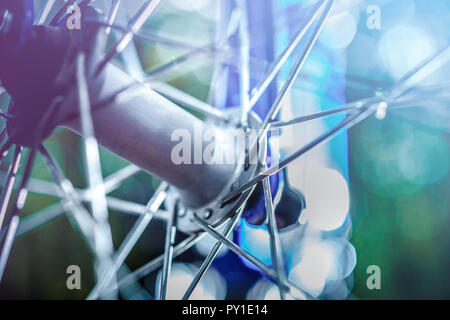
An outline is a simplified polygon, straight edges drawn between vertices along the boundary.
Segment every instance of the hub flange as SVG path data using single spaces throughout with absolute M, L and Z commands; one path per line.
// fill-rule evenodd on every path
M 193 220 L 193 215 L 196 214 L 201 217 L 212 226 L 218 226 L 243 206 L 255 188 L 252 188 L 226 203 L 222 203 L 221 199 L 234 189 L 246 183 L 259 173 L 261 167 L 261 163 L 264 163 L 267 152 L 267 139 L 264 139 L 258 146 L 257 151 L 252 154 L 247 152 L 256 142 L 258 138 L 258 132 L 261 125 L 261 120 L 256 114 L 252 112 L 249 117 L 249 127 L 245 129 L 240 126 L 241 109 L 237 108 L 233 108 L 225 110 L 231 119 L 227 126 L 236 132 L 235 137 L 239 137 L 240 134 L 246 138 L 245 145 L 241 157 L 236 159 L 238 162 L 228 182 L 222 190 L 213 200 L 206 204 L 199 207 L 192 207 L 183 202 L 183 198 L 175 187 L 169 187 L 168 194 L 165 202 L 167 209 L 171 212 L 176 209 L 178 213 L 177 226 L 180 231 L 188 234 L 198 232 L 202 230 Z M 214 125 L 218 125 L 215 119 L 209 118 L 204 122 Z M 225 148 L 226 151 L 232 148 Z

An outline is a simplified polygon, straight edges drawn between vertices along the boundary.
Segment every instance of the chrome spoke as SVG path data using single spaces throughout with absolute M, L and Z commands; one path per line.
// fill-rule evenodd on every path
M 355 111 L 359 109 L 371 101 L 375 101 L 379 97 L 373 97 L 364 99 L 353 102 L 334 109 L 329 110 L 308 115 L 299 117 L 291 120 L 285 121 L 275 121 L 271 123 L 270 128 L 275 130 L 280 128 L 313 120 L 341 113 L 349 113 Z
M 120 184 L 125 180 L 135 175 L 140 172 L 142 172 L 140 168 L 134 165 L 129 165 L 125 167 L 112 174 L 104 179 L 104 186 L 106 193 L 109 193 L 115 190 L 120 187 Z
M 406 97 L 415 96 L 419 98 L 423 95 L 428 96 L 432 94 L 438 96 L 443 95 L 441 96 L 446 96 L 450 95 L 450 82 L 444 82 L 442 83 L 417 87 L 418 88 L 411 89 L 405 92 L 406 93 L 402 95 L 402 97 Z
M 175 239 L 177 228 L 177 223 L 178 211 L 177 207 L 178 205 L 177 203 L 171 217 L 167 222 L 167 226 L 165 244 L 163 264 L 159 291 L 158 296 L 158 300 L 165 300 L 167 293 L 168 282 L 170 275 L 174 253 Z
M 0 282 L 1 282 L 6 266 L 15 236 L 20 219 L 16 214 L 15 216 L 13 216 L 9 225 L 8 230 L 5 241 L 3 245 L 0 257 Z
M 150 293 L 137 281 L 131 285 L 127 287 L 120 288 L 121 297 L 125 300 L 131 300 L 135 298 L 136 294 L 140 294 L 143 292 L 148 296 L 150 296 Z M 126 264 L 123 264 L 119 270 L 118 271 L 118 278 L 120 279 L 125 277 L 131 274 L 130 270 Z
M 22 154 L 22 147 L 16 145 L 15 153 L 11 164 L 9 170 L 2 196 L 2 201 L 0 211 L 0 229 L 2 226 L 5 218 L 9 203 L 11 199 L 13 189 L 19 167 Z
M 19 236 L 38 228 L 68 211 L 72 210 L 71 207 L 71 202 L 67 199 L 65 194 L 61 194 L 58 185 L 50 182 L 33 178 L 28 182 L 28 191 L 36 193 L 61 198 L 61 202 L 57 203 L 32 214 L 22 219 L 18 229 L 17 236 Z M 141 204 L 115 198 L 108 196 L 106 199 L 109 208 L 119 212 L 140 216 L 145 214 L 146 210 L 146 206 Z M 122 181 L 130 177 L 141 170 L 133 165 L 130 165 L 112 174 L 106 178 L 104 182 L 106 192 L 109 193 L 117 189 Z M 89 197 L 84 190 L 77 189 L 73 189 L 77 194 L 77 198 L 81 201 L 88 201 Z M 166 221 L 167 217 L 167 212 L 159 210 L 155 214 L 155 218 Z M 20 179 L 20 174 L 15 177 Z
M 222 83 L 219 87 L 219 84 L 222 80 L 221 72 L 223 74 L 224 66 L 223 62 L 217 59 L 214 62 L 213 74 L 210 83 L 210 85 L 207 102 L 213 105 L 217 105 L 216 97 L 218 96 L 217 91 L 219 88 L 222 91 L 220 95 L 222 97 L 224 92 L 226 92 L 226 86 Z M 227 26 L 223 26 L 223 32 L 226 33 L 228 39 L 237 31 L 240 25 L 240 11 L 236 7 L 232 10 L 230 20 Z M 221 38 L 221 33 L 216 30 L 215 41 L 219 42 Z M 220 15 L 221 6 L 218 5 L 216 14 Z M 230 48 L 226 48 L 225 52 L 230 50 Z
M 188 62 L 192 62 L 193 58 L 198 59 L 202 57 L 211 55 L 216 51 L 212 48 L 208 47 L 209 48 L 202 48 L 193 50 L 174 59 L 165 64 L 164 64 L 149 72 L 148 73 L 148 77 L 149 81 L 159 78 L 176 67 L 178 67 Z
M 141 171 L 141 170 L 132 165 L 133 166 L 128 166 L 116 172 L 105 178 L 104 182 L 106 193 L 110 193 L 115 190 L 119 188 L 122 182 L 137 173 Z M 32 192 L 36 193 L 60 198 L 64 198 L 59 191 L 58 185 L 52 182 L 34 178 L 30 180 L 29 188 Z M 77 192 L 79 199 L 85 201 L 89 200 L 89 191 L 74 188 L 73 190 Z M 111 199 L 113 201 L 117 199 L 110 197 L 107 200 Z
M 61 192 L 61 196 L 67 200 L 62 202 L 67 212 L 71 214 L 75 221 L 85 240 L 92 250 L 94 250 L 94 232 L 93 227 L 95 223 L 93 219 L 82 205 L 72 184 L 69 180 L 65 178 L 62 172 L 45 147 L 42 144 L 39 150 L 43 157 L 49 171 L 58 186 L 58 191 Z
M 223 243 L 218 240 L 205 259 L 195 276 L 187 290 L 181 300 L 188 300 L 191 295 L 202 278 L 209 268 L 219 252 L 223 245 Z M 230 220 L 225 229 L 222 235 L 227 238 L 231 233 L 234 229 L 237 224 L 241 219 L 244 208 L 243 206 L 235 216 Z
M 330 139 L 339 133 L 345 128 L 349 128 L 362 121 L 372 114 L 375 111 L 373 107 L 379 104 L 372 104 L 365 107 L 355 114 L 350 115 L 335 127 L 320 136 L 285 159 L 279 163 L 272 166 L 245 184 L 238 188 L 222 199 L 222 202 L 226 202 L 245 191 L 249 189 L 269 176 L 275 174 L 283 169 L 292 162 L 315 147 Z
M 11 140 L 7 140 L 5 144 L 1 147 L 0 152 L 0 164 L 6 156 L 7 156 L 12 145 L 12 144 Z M 5 130 L 4 132 L 6 132 Z
M 285 50 L 283 53 L 281 53 L 277 59 L 272 65 L 270 69 L 264 79 L 252 92 L 250 103 L 250 108 L 254 107 L 264 93 L 275 78 L 294 50 L 302 39 L 313 23 L 318 17 L 322 7 L 327 0 L 322 0 L 321 4 L 317 8 L 308 19 L 307 23 L 300 29 L 296 36 Z
M 250 110 L 250 49 L 249 26 L 247 10 L 247 0 L 238 0 L 237 3 L 240 13 L 239 35 L 240 43 L 240 68 L 239 77 L 240 99 L 240 107 L 242 108 L 241 123 L 244 128 L 247 128 L 248 124 L 248 114 Z
M 333 0 L 328 0 L 326 5 L 319 19 L 314 28 L 310 39 L 305 48 L 300 56 L 297 60 L 290 73 L 287 80 L 270 109 L 259 131 L 258 137 L 260 142 L 263 139 L 269 129 L 270 123 L 274 121 L 281 107 L 281 103 L 292 87 L 299 74 L 315 43 L 321 31 L 325 21 L 327 17 L 331 10 L 333 4 Z
M 269 178 L 263 179 L 264 196 L 266 211 L 268 218 L 268 228 L 270 239 L 270 246 L 272 263 L 277 273 L 277 280 L 281 299 L 284 300 L 285 298 L 285 291 L 282 284 L 285 281 L 286 277 L 284 270 L 285 266 L 281 244 L 279 237 L 277 223 L 274 210 L 271 191 L 270 183 Z
M 209 52 L 210 47 L 206 48 L 198 47 L 193 45 L 168 38 L 159 36 L 142 30 L 140 30 L 134 34 L 134 37 L 153 42 L 157 44 L 172 48 L 192 51 L 199 50 L 204 50 L 205 52 Z M 89 22 L 96 24 L 105 28 L 114 30 L 124 34 L 131 32 L 131 28 L 111 23 L 106 23 L 101 21 L 93 20 L 89 20 Z
M 97 299 L 99 294 L 104 291 L 115 272 L 117 272 L 124 262 L 151 221 L 154 215 L 162 204 L 166 196 L 167 184 L 163 182 L 154 194 L 146 207 L 146 212 L 138 220 L 130 231 L 118 250 L 115 255 L 113 269 L 108 271 L 108 272 L 96 285 L 89 295 L 87 299 Z
M 153 42 L 164 46 L 173 48 L 178 49 L 193 51 L 198 50 L 202 50 L 202 48 L 201 47 L 197 47 L 187 43 L 181 42 L 149 33 L 141 30 L 135 34 L 136 37 L 145 40 Z M 203 48 L 203 50 L 208 51 L 210 51 L 206 48 Z M 126 28 L 125 31 L 123 32 L 126 32 Z
M 6 137 L 7 135 L 7 130 L 5 127 L 0 133 L 0 142 L 1 144 Z M 1 154 L 0 152 L 0 156 L 1 158 Z
M 57 0 L 48 0 L 46 4 L 38 21 L 39 26 L 40 25 L 44 24 L 48 16 L 54 5 L 56 1 Z
M 245 258 L 251 262 L 259 268 L 270 276 L 276 279 L 276 275 L 272 269 L 267 266 L 262 262 L 258 259 L 238 246 L 230 240 L 224 237 L 219 233 L 211 227 L 202 219 L 195 215 L 194 216 L 194 221 L 205 231 L 216 239 L 216 240 L 221 242 L 227 246 L 227 247 L 238 255 Z
M 407 107 L 415 102 L 422 100 L 425 101 L 432 99 L 441 99 L 445 100 L 450 98 L 448 91 L 450 85 L 446 83 L 416 89 L 398 97 L 390 101 L 389 108 L 403 108 Z M 313 120 L 341 113 L 350 113 L 356 111 L 369 103 L 374 102 L 380 99 L 377 95 L 369 98 L 358 100 L 347 104 L 337 108 L 304 116 L 302 116 L 286 121 L 275 121 L 270 124 L 270 129 L 277 130 L 280 128 Z M 422 97 L 423 93 L 427 96 Z
M 155 193 L 152 198 L 147 205 L 145 214 L 142 215 L 135 224 L 120 247 L 115 256 L 114 263 L 114 267 L 117 269 L 123 264 L 126 258 L 141 236 L 162 204 L 166 196 L 167 183 L 162 183 L 159 189 Z
M 21 220 L 18 228 L 16 237 L 19 237 L 46 224 L 47 223 L 61 215 L 64 214 L 64 205 L 61 203 L 56 203 L 40 211 L 34 213 L 22 219 Z
M 185 105 L 191 109 L 201 113 L 215 118 L 221 120 L 228 121 L 229 117 L 221 111 L 202 101 L 182 91 L 163 82 L 154 81 L 149 83 L 150 88 L 151 88 L 162 95 L 172 100 L 176 103 L 180 104 Z
M 195 58 L 197 59 L 203 57 L 209 58 L 211 56 L 216 61 L 227 61 L 227 57 L 217 56 L 215 54 L 223 53 L 225 56 L 232 50 L 227 47 L 230 37 L 234 34 L 240 25 L 239 20 L 240 15 L 238 10 L 233 10 L 231 20 L 226 31 L 226 36 L 215 40 L 214 43 L 205 45 L 200 47 L 195 47 L 177 42 L 170 42 L 171 40 L 167 41 L 166 45 L 177 46 L 182 49 L 188 49 L 188 52 L 176 58 L 148 73 L 149 81 L 152 81 L 157 78 L 170 71 L 175 67 L 179 66 L 187 62 L 191 62 Z M 139 33 L 135 35 L 145 39 L 145 34 Z M 159 41 L 164 41 L 165 39 L 160 38 Z M 237 60 L 241 59 L 238 56 Z M 221 48 L 225 47 L 225 49 Z
M 49 24 L 51 26 L 56 26 L 66 13 L 69 7 L 73 5 L 76 1 L 77 0 L 68 0 L 58 11 L 55 15 L 51 20 Z
M 231 250 L 238 255 L 246 259 L 252 263 L 264 272 L 273 279 L 277 279 L 277 274 L 274 270 L 267 266 L 257 258 L 240 247 L 222 235 L 207 224 L 204 220 L 200 218 L 196 215 L 194 215 L 193 219 L 203 230 L 227 246 Z M 282 283 L 285 290 L 292 293 L 292 290 L 298 290 L 307 297 L 313 299 L 313 298 L 306 290 L 301 288 L 288 280 L 287 280 Z
M 125 286 L 129 285 L 146 276 L 158 268 L 162 266 L 164 259 L 164 254 L 152 260 L 139 268 L 133 272 L 128 276 L 120 280 L 118 284 L 118 288 L 121 288 Z M 207 233 L 202 233 L 200 234 L 195 234 L 190 236 L 175 246 L 173 252 L 173 259 L 190 249 L 204 237 Z
M 179 243 L 175 243 L 177 232 L 177 204 L 173 213 L 160 209 L 165 199 L 168 186 L 164 181 L 146 205 L 106 196 L 112 191 L 120 187 L 124 180 L 142 171 L 139 167 L 132 165 L 119 170 L 107 178 L 103 179 L 99 146 L 95 136 L 92 112 L 99 106 L 90 104 L 88 82 L 86 74 L 84 55 L 78 56 L 76 73 L 77 77 L 80 119 L 88 184 L 88 190 L 75 189 L 44 146 L 31 150 L 17 195 L 11 221 L 7 227 L 1 228 L 8 211 L 19 169 L 23 148 L 16 145 L 14 157 L 7 176 L 0 209 L 0 229 L 5 239 L 0 256 L 0 282 L 3 275 L 12 246 L 15 238 L 39 227 L 61 215 L 66 211 L 86 240 L 95 256 L 96 262 L 95 268 L 96 282 L 87 299 L 117 297 L 118 289 L 123 288 L 162 267 L 159 291 L 155 296 L 159 299 L 166 299 L 172 264 L 175 258 L 191 248 L 206 235 L 212 236 L 216 241 L 194 277 L 183 297 L 189 299 L 224 245 L 237 255 L 251 262 L 265 273 L 278 285 L 281 300 L 297 291 L 311 299 L 310 294 L 288 279 L 277 223 L 269 178 L 309 151 L 370 116 L 380 108 L 401 109 L 423 102 L 432 107 L 448 100 L 448 85 L 415 89 L 428 76 L 450 60 L 450 46 L 429 58 L 406 75 L 389 90 L 375 96 L 346 104 L 334 109 L 303 115 L 288 121 L 275 121 L 283 106 L 283 102 L 292 89 L 300 74 L 335 3 L 333 0 L 318 0 L 306 18 L 305 22 L 265 73 L 254 90 L 250 92 L 252 81 L 260 80 L 265 68 L 256 71 L 251 56 L 248 4 L 248 0 L 235 0 L 236 6 L 229 23 L 226 40 L 201 47 L 193 46 L 141 31 L 145 23 L 158 7 L 160 0 L 142 0 L 142 5 L 126 27 L 115 25 L 122 1 L 112 0 L 107 10 L 107 22 L 91 21 L 104 27 L 106 35 L 117 31 L 117 41 L 94 69 L 97 76 L 119 53 L 129 68 L 125 49 L 129 49 L 136 37 L 178 49 L 185 54 L 150 72 L 147 77 L 139 77 L 128 68 L 127 72 L 139 79 L 101 102 L 99 107 L 105 106 L 137 86 L 146 86 L 178 104 L 200 113 L 206 117 L 224 121 L 232 119 L 226 113 L 168 84 L 154 80 L 180 64 L 192 61 L 196 58 L 213 58 L 216 63 L 210 93 L 216 81 L 221 81 L 218 69 L 233 68 L 232 80 L 239 78 L 240 107 L 242 108 L 241 125 L 246 129 L 251 110 L 276 80 L 278 75 L 297 50 L 301 49 L 288 76 L 259 129 L 257 143 L 267 138 L 269 130 L 278 130 L 285 127 L 335 115 L 342 114 L 342 121 L 283 159 L 270 167 L 262 162 L 263 170 L 249 181 L 235 188 L 220 201 L 227 202 L 258 184 L 262 183 L 267 220 L 272 265 L 267 265 L 250 252 L 243 249 L 229 238 L 242 217 L 244 205 L 227 222 L 224 231 L 219 233 L 216 228 L 196 214 L 192 218 L 203 231 L 192 235 Z M 166 229 L 164 253 L 131 273 L 125 271 L 122 279 L 118 279 L 121 268 L 127 269 L 125 262 L 154 218 L 164 220 Z M 108 209 L 131 214 L 137 218 L 116 253 L 114 249 Z M 40 193 L 57 197 L 59 202 L 29 216 L 21 221 L 18 212 L 23 209 L 28 191 Z M 37 20 L 39 25 L 51 20 L 50 25 L 62 23 L 69 7 L 74 4 L 87 5 L 92 0 L 66 0 L 53 18 L 48 19 L 55 6 L 56 0 L 47 0 Z M 29 178 L 37 150 L 41 152 L 55 183 Z M 219 47 L 227 45 L 232 33 L 239 32 L 240 43 L 238 56 L 237 49 Z M 7 141 L 0 151 L 1 160 L 15 139 L 9 137 L 12 141 Z M 234 96 L 226 97 L 228 88 L 224 85 L 223 96 L 235 105 Z M 144 75 L 138 58 L 131 63 Z M 250 147 L 247 142 L 246 151 L 253 152 L 260 144 L 256 143 Z M 0 144 L 6 138 L 7 130 L 0 131 Z M 51 107 L 46 116 L 53 117 L 54 111 Z M 8 120 L 8 114 L 2 112 L 0 116 Z M 138 290 L 130 290 L 134 296 Z M 41 128 L 48 122 L 43 121 Z M 86 203 L 91 210 L 85 209 Z M 298 48 L 304 42 L 305 47 Z M 228 60 L 233 60 L 224 67 Z
M 106 192 L 103 180 L 98 143 L 95 137 L 89 97 L 88 86 L 85 70 L 85 58 L 82 53 L 77 60 L 77 79 L 81 125 L 81 131 L 84 138 L 85 158 L 87 170 L 89 201 L 95 223 L 94 228 L 94 246 L 97 259 L 96 274 L 98 282 L 107 271 L 113 269 L 113 256 L 114 250 L 111 230 L 108 219 L 109 215 L 106 197 Z M 111 297 L 114 298 L 118 296 L 114 292 Z
M 19 214 L 19 213 L 23 208 L 25 204 L 28 195 L 28 191 L 27 186 L 29 181 L 36 156 L 37 150 L 36 148 L 32 148 L 29 153 L 28 158 L 26 162 L 24 171 L 20 185 L 18 190 L 12 215 L 14 216 Z
M 450 61 L 450 45 L 444 49 L 440 51 L 436 54 L 425 60 L 425 61 L 409 72 L 393 86 L 393 88 L 389 91 L 387 100 L 389 101 L 396 98 L 400 96 L 404 93 L 411 88 L 415 86 L 437 70 L 449 61 Z
M 195 49 L 184 54 L 174 59 L 163 65 L 159 66 L 153 70 L 148 73 L 148 81 L 152 81 L 162 77 L 177 67 L 178 68 L 187 63 L 192 63 L 197 60 L 202 63 L 205 61 L 200 58 L 211 59 L 216 62 L 229 65 L 233 67 L 238 67 L 240 64 L 240 58 L 235 55 L 233 50 L 229 49 L 228 51 L 215 48 L 209 45 L 204 48 Z
M 146 205 L 144 205 L 137 203 L 119 199 L 111 197 L 107 197 L 107 202 L 110 209 L 118 212 L 132 215 L 137 216 L 141 216 L 146 214 L 148 210 Z M 153 218 L 163 221 L 167 220 L 169 216 L 168 212 L 162 209 L 153 212 Z
M 24 173 L 15 202 L 11 220 L 9 225 L 4 244 L 2 250 L 0 258 L 0 282 L 3 275 L 5 269 L 12 245 L 16 236 L 17 229 L 20 221 L 19 214 L 23 208 L 25 204 L 28 192 L 26 188 L 30 177 L 36 154 L 36 148 L 32 148 L 26 162 Z M 22 147 L 17 147 L 17 150 L 19 150 L 19 156 L 22 151 Z M 9 199 L 11 196 L 9 194 Z M 20 156 L 17 157 L 20 159 Z M 14 167 L 13 170 L 14 173 Z
M 112 26 L 117 16 L 118 10 L 121 3 L 121 0 L 113 0 L 111 4 L 109 14 L 108 12 L 107 24 Z M 108 36 L 110 33 L 112 28 L 111 27 L 107 27 L 105 31 L 105 32 Z
M 240 25 L 239 20 L 240 15 L 238 10 L 233 10 L 231 20 L 226 31 L 226 35 L 215 40 L 214 43 L 199 47 L 195 47 L 177 42 L 168 42 L 165 44 L 170 44 L 173 46 L 177 46 L 182 49 L 188 49 L 188 52 L 148 73 L 149 79 L 151 81 L 169 71 L 175 67 L 187 62 L 191 62 L 193 58 L 200 58 L 205 56 L 207 57 L 216 53 L 220 53 L 222 47 L 226 47 L 230 38 L 236 31 Z M 214 60 L 223 60 L 223 58 L 214 56 Z M 145 34 L 138 34 L 136 35 L 145 38 Z M 162 43 L 164 39 L 160 39 L 158 40 Z M 224 50 L 229 52 L 229 47 Z
M 17 236 L 19 237 L 40 227 L 64 214 L 66 210 L 70 205 L 67 199 L 62 199 L 62 201 L 49 206 L 22 219 L 17 232 Z M 107 198 L 108 207 L 112 210 L 122 213 L 130 214 L 136 216 L 144 216 L 147 210 L 145 205 L 140 204 L 110 197 Z M 163 210 L 159 210 L 154 213 L 154 218 L 162 221 L 166 221 L 168 216 L 168 212 Z M 36 192 L 36 190 L 32 188 L 28 188 L 30 192 Z M 63 195 L 57 194 L 58 198 Z M 42 194 L 47 194 L 45 193 L 39 192 Z M 29 183 L 32 184 L 33 180 Z M 6 230 L 2 230 L 3 233 Z
M 130 23 L 130 30 L 125 34 L 121 38 L 114 46 L 106 55 L 97 68 L 94 75 L 99 75 L 103 69 L 115 56 L 123 51 L 128 45 L 132 40 L 134 36 L 142 27 L 148 18 L 153 12 L 159 4 L 161 0 L 149 0 L 141 7 L 137 13 L 132 19 Z

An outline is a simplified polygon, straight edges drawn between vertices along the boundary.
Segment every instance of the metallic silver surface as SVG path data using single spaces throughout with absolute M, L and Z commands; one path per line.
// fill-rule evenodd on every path
M 201 231 L 197 223 L 193 222 L 193 215 L 197 214 L 203 217 L 211 226 L 216 226 L 222 223 L 228 218 L 235 213 L 248 198 L 252 192 L 254 188 L 250 188 L 225 202 L 222 201 L 223 196 L 245 184 L 258 174 L 260 168 L 260 164 L 265 162 L 267 151 L 267 139 L 263 139 L 258 145 L 257 152 L 253 152 L 247 149 L 248 155 L 247 161 L 243 158 L 239 159 L 233 171 L 228 174 L 228 180 L 220 192 L 208 202 L 199 207 L 191 208 L 182 205 L 179 211 L 178 224 L 180 231 L 187 233 L 193 233 Z M 254 133 L 248 135 L 247 147 L 257 144 L 259 129 L 260 131 L 261 121 L 255 113 L 250 112 L 248 119 L 249 130 Z M 178 190 L 169 189 L 166 205 L 172 211 L 179 196 Z M 235 125 L 239 126 L 241 122 L 241 110 L 237 108 L 227 110 L 227 112 L 235 121 Z M 233 141 L 229 141 L 230 145 L 218 145 L 219 148 L 233 149 Z M 207 178 L 202 183 L 207 186 L 213 184 L 214 182 Z M 241 155 L 241 158 L 245 156 L 244 149 Z M 248 161 L 248 167 L 244 164 Z M 216 165 L 219 169 L 221 165 Z M 240 128 L 238 131 L 244 129 Z
M 195 164 L 193 159 L 190 164 L 175 164 L 171 156 L 173 149 L 180 141 L 172 141 L 172 135 L 178 130 L 185 130 L 194 139 L 199 135 L 198 130 L 205 132 L 213 132 L 214 137 L 223 137 L 222 143 L 216 143 L 215 153 L 227 154 L 231 152 L 234 147 L 233 125 L 225 122 L 211 121 L 203 122 L 188 112 L 163 97 L 148 87 L 138 84 L 128 74 L 109 64 L 105 69 L 105 81 L 99 93 L 91 94 L 92 105 L 105 100 L 127 87 L 132 86 L 106 107 L 93 111 L 93 117 L 96 137 L 101 145 L 116 154 L 168 183 L 176 188 L 182 199 L 184 205 L 194 208 L 198 208 L 210 202 L 217 197 L 230 182 L 230 178 L 235 176 L 236 164 L 209 164 L 205 161 Z M 80 125 L 79 120 L 64 124 L 71 129 L 80 133 Z M 203 143 L 201 151 L 202 155 L 207 144 Z

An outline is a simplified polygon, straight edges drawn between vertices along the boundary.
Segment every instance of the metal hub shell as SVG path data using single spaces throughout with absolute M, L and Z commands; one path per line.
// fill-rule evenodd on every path
M 237 165 L 227 184 L 217 196 L 212 201 L 199 207 L 191 207 L 183 202 L 182 193 L 180 197 L 180 191 L 173 187 L 169 188 L 165 204 L 170 212 L 178 211 L 177 225 L 178 229 L 183 232 L 188 234 L 198 232 L 202 230 L 193 220 L 193 215 L 195 214 L 202 218 L 211 225 L 215 226 L 219 225 L 234 214 L 247 200 L 254 190 L 254 187 L 244 192 L 236 198 L 226 203 L 222 203 L 221 199 L 234 189 L 246 183 L 259 173 L 261 167 L 261 163 L 264 163 L 267 152 L 267 139 L 264 139 L 258 146 L 257 151 L 253 155 L 249 155 L 248 166 L 243 163 Z M 234 109 L 228 109 L 227 112 L 231 117 L 231 122 L 228 126 L 239 128 L 241 111 L 238 107 Z M 257 133 L 261 125 L 261 120 L 256 114 L 252 112 L 249 118 L 249 129 L 253 129 Z M 253 146 L 257 139 L 257 135 L 249 135 L 248 146 Z M 205 122 L 209 122 L 216 123 L 215 119 L 206 119 Z M 239 130 L 245 131 L 241 127 Z

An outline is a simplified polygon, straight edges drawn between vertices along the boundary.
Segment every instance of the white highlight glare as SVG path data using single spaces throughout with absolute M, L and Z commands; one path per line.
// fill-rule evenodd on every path
M 377 110 L 375 114 L 375 117 L 380 120 L 384 119 L 386 117 L 388 105 L 386 102 L 382 102 L 377 106 Z
M 248 291 L 246 299 L 249 300 L 281 300 L 280 292 L 278 286 L 264 278 L 262 278 L 255 283 L 252 288 Z M 288 294 L 285 298 L 288 300 L 295 300 L 299 299 L 302 300 L 306 300 L 305 296 L 300 294 L 297 298 L 297 296 L 294 297 Z
M 278 286 L 271 284 L 270 288 L 266 291 L 264 295 L 263 300 L 281 300 L 280 291 Z M 294 300 L 294 298 L 289 295 L 287 295 L 286 298 L 286 300 Z
M 178 9 L 178 10 L 187 11 L 196 11 L 204 9 L 210 4 L 211 0 L 182 0 L 184 1 L 176 0 L 169 0 L 170 5 Z
M 355 36 L 357 31 L 357 24 L 355 18 L 350 12 L 344 12 L 339 14 L 333 15 L 329 17 L 319 38 L 319 41 L 324 45 L 332 49 L 344 49 L 351 43 Z
M 414 26 L 406 25 L 400 25 L 390 30 L 384 35 L 379 44 L 378 53 L 382 62 L 385 64 L 386 68 L 396 80 L 400 78 L 427 58 L 431 56 L 436 50 L 436 45 L 430 36 L 423 30 Z
M 349 193 L 347 182 L 343 176 L 336 170 L 324 167 L 316 166 L 311 167 L 307 166 L 303 172 L 289 171 L 290 180 L 293 186 L 303 192 L 306 200 L 306 208 L 300 217 L 300 223 L 308 223 L 315 228 L 326 231 L 330 231 L 339 228 L 345 221 L 350 204 Z
M 183 296 L 193 279 L 198 268 L 190 264 L 180 263 L 173 263 L 167 289 L 167 300 L 181 300 Z M 191 295 L 190 300 L 220 300 L 225 298 L 226 294 L 226 284 L 223 278 L 214 268 L 210 268 Z M 156 292 L 159 291 L 161 279 L 161 271 L 159 271 L 156 281 Z
M 302 286 L 311 294 L 316 297 L 320 295 L 329 281 L 336 281 L 344 279 L 351 274 L 356 265 L 356 251 L 350 242 L 345 239 L 337 237 L 338 238 L 317 239 L 319 238 L 309 239 L 304 241 L 293 255 L 294 260 L 293 265 L 289 274 L 289 278 L 294 282 Z
M 334 264 L 335 264 L 334 253 L 331 247 L 324 242 L 320 241 L 312 241 L 310 240 L 302 246 L 302 250 L 300 263 L 293 267 L 289 273 L 289 277 L 292 281 L 301 285 L 311 294 L 316 297 L 320 295 L 325 285 L 327 279 L 332 272 Z
M 204 238 L 195 245 L 195 249 L 196 249 L 198 253 L 205 257 L 210 253 L 217 242 L 217 240 L 210 235 L 206 235 Z M 224 256 L 228 252 L 228 248 L 224 245 L 222 245 L 222 246 L 218 253 L 217 254 L 216 259 Z M 216 229 L 219 233 L 223 234 L 225 227 L 226 229 L 226 224 L 222 225 Z M 233 238 L 233 234 L 232 232 L 228 238 L 228 239 L 232 240 Z
M 240 240 L 240 244 L 243 249 L 251 253 L 260 260 L 264 263 L 269 264 L 271 263 L 271 258 L 270 249 L 269 242 L 270 244 L 269 235 L 266 226 L 253 226 L 249 224 L 244 220 L 241 225 Z M 253 269 L 257 268 L 251 263 L 244 259 L 244 264 Z

